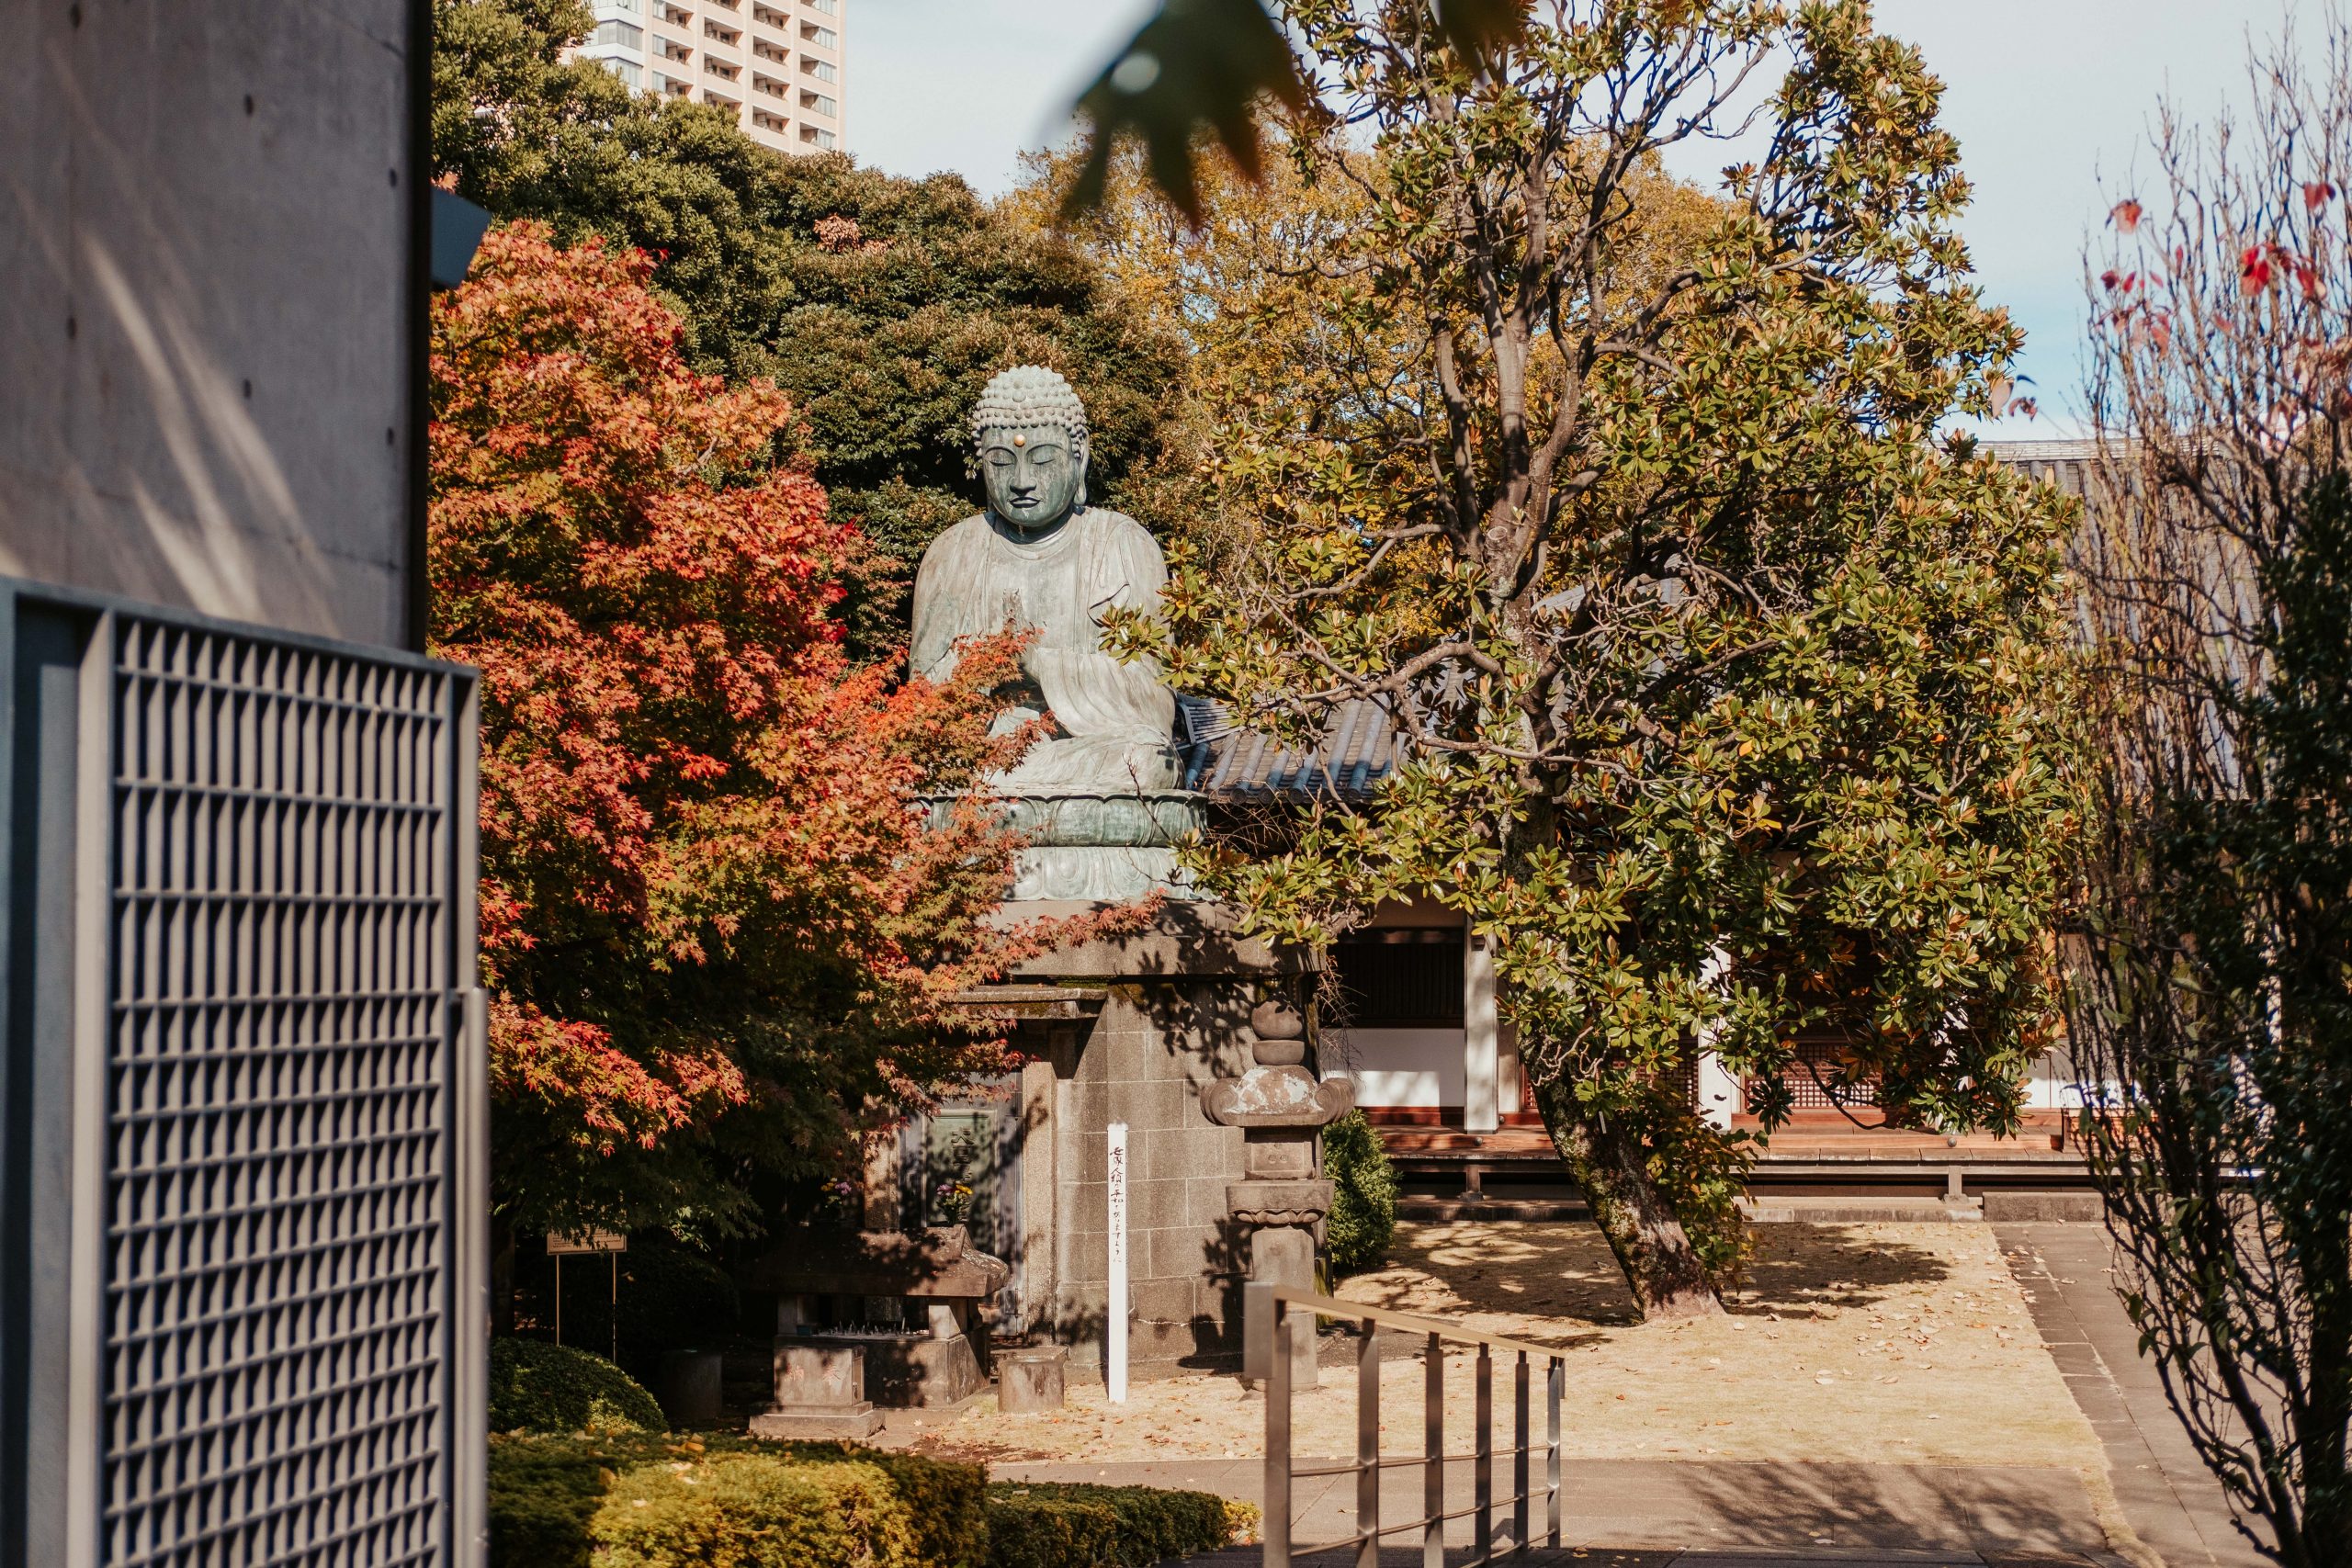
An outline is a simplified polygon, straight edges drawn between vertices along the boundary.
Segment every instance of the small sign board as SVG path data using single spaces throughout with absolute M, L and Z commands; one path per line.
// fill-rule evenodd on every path
M 592 1229 L 569 1235 L 549 1234 L 545 1240 L 548 1256 L 620 1253 L 628 1251 L 627 1236 L 620 1233 Z

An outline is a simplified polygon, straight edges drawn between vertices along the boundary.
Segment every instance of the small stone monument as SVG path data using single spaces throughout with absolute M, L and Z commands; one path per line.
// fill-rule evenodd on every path
M 865 1355 L 863 1346 L 825 1339 L 793 1340 L 779 1336 L 774 1347 L 774 1403 L 767 1411 L 752 1416 L 748 1431 L 755 1438 L 808 1440 L 861 1440 L 879 1431 L 884 1418 L 865 1394 Z
M 1012 772 L 989 782 L 1007 800 L 1006 820 L 1029 839 L 1016 866 L 1012 899 L 1124 901 L 1179 888 L 1174 846 L 1203 825 L 1198 797 L 1178 788 L 1182 772 L 1174 746 L 1175 698 L 1149 662 L 1125 663 L 1102 649 L 1100 615 L 1106 608 L 1150 609 L 1168 578 L 1160 547 L 1134 518 L 1087 502 L 1088 431 L 1082 404 L 1063 376 L 1041 367 L 1016 367 L 989 382 L 973 413 L 973 434 L 989 507 L 946 529 L 927 548 L 914 584 L 910 670 L 938 680 L 953 671 L 958 641 L 1021 628 L 1033 637 L 1022 658 L 1022 683 L 996 727 L 1001 733 L 1042 717 L 1053 727 Z
M 903 1409 L 953 1404 L 978 1391 L 986 1382 L 976 1334 L 980 1303 L 1002 1287 L 1008 1272 L 1002 1261 L 973 1247 L 964 1226 L 933 1228 L 915 1235 L 802 1229 L 788 1233 L 785 1245 L 744 1268 L 741 1279 L 745 1291 L 776 1298 L 777 1333 L 775 1342 L 775 1405 L 752 1427 L 759 1436 L 820 1435 L 808 1426 L 811 1418 L 865 1420 L 872 1404 Z M 922 1327 L 903 1328 L 841 1322 L 842 1304 L 880 1297 L 922 1308 Z
M 1302 1013 L 1281 1000 L 1258 1003 L 1251 1015 L 1253 1066 L 1238 1077 L 1207 1084 L 1199 1094 L 1203 1112 L 1214 1122 L 1243 1130 L 1244 1179 L 1227 1186 L 1227 1211 L 1238 1224 L 1248 1227 L 1250 1279 L 1303 1289 L 1314 1287 L 1315 1227 L 1331 1208 L 1333 1183 L 1317 1176 L 1317 1140 L 1320 1129 L 1348 1111 L 1353 1104 L 1353 1086 L 1343 1080 L 1317 1081 L 1303 1065 L 1307 1049 Z M 1293 1387 L 1311 1386 L 1317 1379 L 1313 1313 L 1288 1315 Z

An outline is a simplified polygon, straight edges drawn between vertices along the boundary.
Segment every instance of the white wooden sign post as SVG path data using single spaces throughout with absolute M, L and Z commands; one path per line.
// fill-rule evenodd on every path
M 1114 1122 L 1107 1128 L 1108 1277 L 1105 1382 L 1108 1402 L 1116 1404 L 1127 1402 L 1128 1274 L 1127 1218 L 1127 1124 Z

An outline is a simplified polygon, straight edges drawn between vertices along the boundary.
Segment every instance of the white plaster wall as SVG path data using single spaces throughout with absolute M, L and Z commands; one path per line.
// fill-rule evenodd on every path
M 1419 1108 L 1462 1105 L 1464 1093 L 1464 1032 L 1458 1028 L 1326 1030 L 1322 1065 L 1326 1077 L 1349 1077 L 1356 1086 L 1358 1104 L 1368 1107 Z
M 396 647 L 406 634 L 408 463 L 423 431 L 410 429 L 409 199 L 422 171 L 408 167 L 407 0 L 0 0 L 0 25 L 17 61 L 0 101 L 0 571 L 292 629 Z

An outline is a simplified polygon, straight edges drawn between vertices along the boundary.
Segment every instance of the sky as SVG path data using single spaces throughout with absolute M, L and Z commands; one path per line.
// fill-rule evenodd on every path
M 2113 202 L 2132 191 L 2157 101 L 2167 98 L 2196 120 L 2246 99 L 2247 37 L 2267 41 L 2290 17 L 2301 17 L 2313 38 L 2326 0 L 1878 0 L 1880 28 L 1917 44 L 1947 86 L 1942 121 L 1957 134 L 1976 199 L 1962 228 L 1989 299 L 2008 309 L 2029 335 L 2020 367 L 2041 404 L 2036 420 L 2007 419 L 1988 433 L 2009 438 L 2068 435 L 2079 431 L 2085 347 L 2084 243 Z M 854 0 L 844 7 L 849 149 L 863 161 L 910 176 L 953 169 L 988 196 L 1012 185 L 1020 153 L 1066 137 L 1070 102 L 1153 8 L 1153 0 Z M 1704 152 L 1679 173 L 1700 177 L 1733 159 Z

